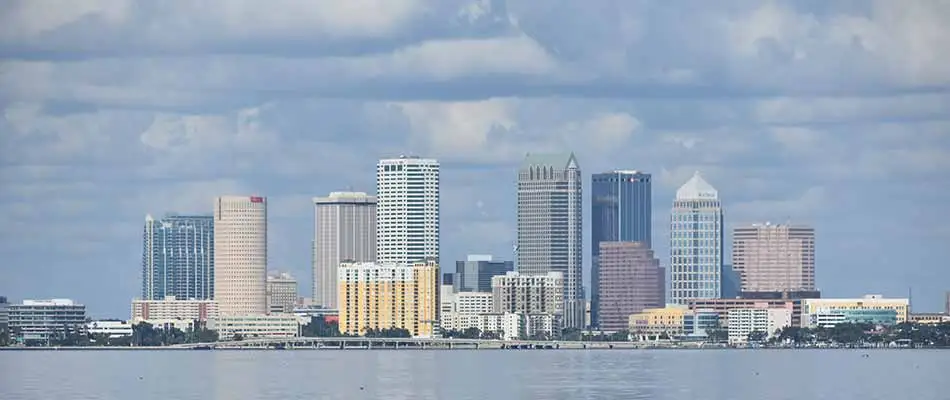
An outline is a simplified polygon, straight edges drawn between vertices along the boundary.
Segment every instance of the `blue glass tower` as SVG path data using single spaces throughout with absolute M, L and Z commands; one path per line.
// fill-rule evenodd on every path
M 599 303 L 599 246 L 601 242 L 620 241 L 630 241 L 643 242 L 652 248 L 652 175 L 638 171 L 614 171 L 592 175 L 591 197 L 591 325 L 599 327 L 599 316 L 597 312 Z
M 146 217 L 143 235 L 142 290 L 142 298 L 149 300 L 160 300 L 168 296 L 174 296 L 179 299 L 213 299 L 214 287 L 214 225 L 212 216 L 187 216 L 169 215 L 155 221 L 150 215 Z

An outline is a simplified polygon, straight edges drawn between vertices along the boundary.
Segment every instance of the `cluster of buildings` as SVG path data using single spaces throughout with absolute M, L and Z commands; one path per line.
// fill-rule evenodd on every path
M 815 282 L 815 231 L 812 227 L 768 222 L 737 226 L 731 233 L 733 252 L 727 261 L 723 205 L 717 190 L 697 172 L 675 192 L 670 220 L 669 257 L 662 261 L 653 249 L 653 199 L 651 174 L 630 169 L 591 174 L 589 199 L 590 249 L 583 249 L 584 177 L 574 153 L 564 154 L 527 154 L 517 173 L 517 236 L 513 261 L 477 255 L 455 263 L 455 272 L 442 271 L 440 260 L 440 165 L 438 160 L 405 156 L 377 161 L 375 194 L 347 191 L 314 198 L 311 298 L 300 298 L 296 279 L 285 273 L 268 272 L 268 228 L 266 196 L 224 196 L 216 198 L 208 215 L 146 216 L 143 234 L 142 285 L 140 297 L 133 300 L 128 322 L 98 321 L 87 327 L 112 333 L 130 331 L 130 324 L 146 322 L 158 327 L 215 329 L 225 339 L 239 335 L 246 337 L 286 337 L 300 335 L 300 326 L 318 317 L 337 322 L 341 333 L 356 335 L 395 327 L 421 338 L 474 328 L 500 338 L 555 337 L 565 328 L 610 332 L 629 331 L 634 337 L 702 338 L 714 329 L 728 329 L 730 340 L 739 343 L 752 332 L 772 333 L 784 326 L 830 326 L 841 322 L 870 321 L 885 324 L 913 320 L 908 299 L 884 299 L 877 295 L 859 299 L 822 299 Z M 67 325 L 85 323 L 85 307 L 66 300 L 30 301 L 4 307 L 0 317 L 21 325 L 26 312 L 38 324 L 17 326 L 22 339 L 44 339 Z M 590 288 L 583 287 L 582 263 L 586 253 L 591 259 Z M 945 321 L 950 314 L 920 315 L 920 321 Z

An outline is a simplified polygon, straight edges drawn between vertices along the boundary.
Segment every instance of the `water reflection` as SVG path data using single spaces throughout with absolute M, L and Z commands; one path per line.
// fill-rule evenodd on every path
M 421 399 L 678 399 L 846 399 L 947 398 L 941 387 L 950 363 L 946 351 L 874 351 L 864 358 L 861 351 L 641 351 L 612 350 L 586 351 L 465 351 L 322 350 L 318 351 L 216 351 L 194 352 L 170 351 L 42 351 L 0 351 L 0 400 L 67 398 L 72 399 L 118 399 L 141 398 L 193 399 Z

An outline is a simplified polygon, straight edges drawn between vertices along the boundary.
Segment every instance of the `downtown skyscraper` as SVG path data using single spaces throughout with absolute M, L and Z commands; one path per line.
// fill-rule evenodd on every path
M 585 319 L 585 303 L 583 294 L 582 269 L 582 175 L 574 154 L 529 154 L 525 158 L 519 170 L 517 196 L 517 269 L 521 274 L 542 275 L 553 271 L 562 273 L 564 284 L 564 327 L 583 328 Z
M 313 283 L 313 302 L 329 309 L 337 309 L 338 269 L 342 262 L 372 262 L 376 260 L 376 197 L 360 192 L 332 192 L 326 197 L 314 198 Z
M 645 244 L 647 249 L 652 248 L 652 190 L 651 175 L 638 171 L 614 171 L 591 175 L 591 200 L 591 324 L 599 327 L 600 285 L 600 268 L 599 255 L 601 242 L 640 242 Z
M 399 158 L 378 160 L 377 169 L 376 250 L 377 262 L 405 265 L 428 259 L 439 260 L 440 250 L 440 166 L 438 160 L 403 156 Z
M 741 292 L 815 291 L 815 232 L 813 228 L 805 226 L 793 226 L 782 224 L 767 223 L 735 227 L 733 233 L 732 267 L 741 280 Z
M 174 296 L 179 299 L 191 299 L 202 300 L 213 299 L 214 293 L 214 222 L 212 216 L 197 216 L 167 215 L 157 220 L 147 214 L 144 226 L 143 237 L 142 282 L 141 298 L 145 300 L 161 300 L 168 296 Z
M 670 303 L 684 305 L 691 299 L 700 299 L 721 298 L 723 256 L 723 212 L 717 190 L 702 178 L 698 170 L 688 181 L 677 190 L 671 215 Z
M 267 278 L 267 199 L 259 196 L 223 196 L 216 199 L 214 205 L 214 243 L 215 265 L 214 295 L 221 316 L 263 315 L 267 313 L 266 276 Z

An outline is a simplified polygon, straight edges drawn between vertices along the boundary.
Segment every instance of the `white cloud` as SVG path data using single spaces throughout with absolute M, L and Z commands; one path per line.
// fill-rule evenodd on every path
M 732 203 L 728 205 L 729 218 L 732 224 L 740 224 L 770 221 L 775 222 L 796 221 L 808 224 L 814 224 L 818 213 L 827 205 L 827 192 L 825 188 L 820 186 L 808 187 L 799 197 L 793 197 L 781 200 L 760 200 Z
M 434 156 L 452 159 L 480 160 L 491 159 L 505 159 L 512 156 L 511 149 L 506 146 L 513 141 L 512 131 L 517 126 L 513 114 L 518 102 L 508 99 L 491 99 L 477 102 L 417 102 L 397 103 L 393 104 L 402 110 L 410 122 L 416 145 L 426 148 Z
M 469 76 L 496 74 L 517 74 L 538 75 L 554 73 L 557 69 L 557 63 L 533 38 L 523 35 L 481 39 L 448 39 L 432 40 L 397 50 L 392 54 L 354 58 L 348 63 L 367 78 L 390 77 L 421 76 L 437 81 L 447 80 Z
M 815 145 L 819 140 L 819 133 L 812 129 L 800 127 L 776 127 L 771 129 L 771 134 L 773 138 L 787 148 L 793 151 L 814 151 Z
M 96 17 L 101 18 L 104 22 L 115 23 L 124 21 L 128 16 L 130 2 L 126 0 L 95 0 L 71 2 L 64 3 L 55 1 L 33 0 L 13 1 L 5 13 L 0 14 L 0 38 L 7 39 L 20 39 L 49 32 L 84 18 Z
M 633 136 L 641 127 L 641 122 L 631 115 L 626 113 L 599 113 L 583 121 L 568 123 L 562 134 L 566 137 L 572 148 L 583 148 L 593 152 L 604 152 L 621 151 Z
M 318 0 L 302 2 L 291 0 L 275 0 L 265 3 L 243 0 L 215 1 L 211 0 L 185 1 L 170 0 L 159 3 L 133 0 L 103 0 L 62 3 L 54 1 L 30 0 L 16 2 L 0 21 L 0 36 L 4 41 L 27 40 L 61 29 L 67 30 L 73 25 L 93 21 L 100 26 L 87 30 L 106 44 L 120 43 L 129 37 L 109 37 L 118 34 L 127 36 L 134 35 L 138 44 L 160 49 L 186 49 L 193 46 L 222 41 L 276 39 L 297 40 L 308 36 L 310 40 L 328 40 L 341 37 L 382 37 L 407 28 L 407 24 L 425 12 L 426 6 L 422 0 L 352 0 L 346 1 Z M 100 49 L 101 43 L 74 40 L 69 43 L 85 49 Z

